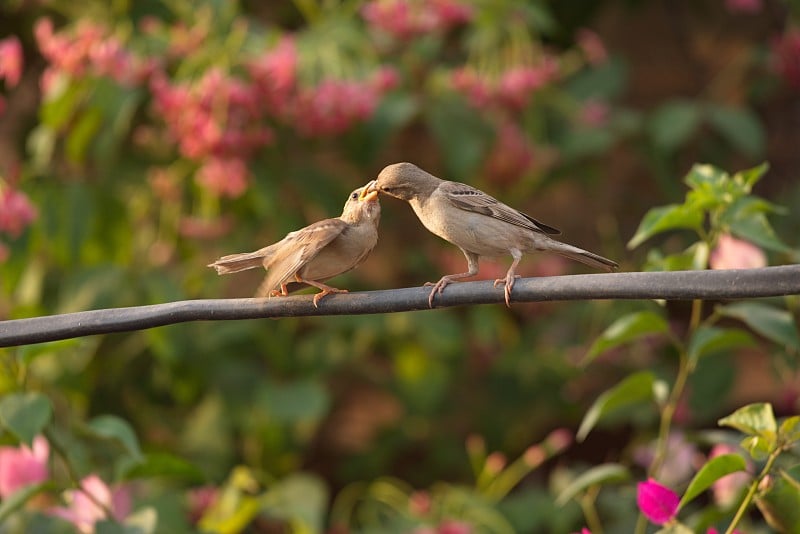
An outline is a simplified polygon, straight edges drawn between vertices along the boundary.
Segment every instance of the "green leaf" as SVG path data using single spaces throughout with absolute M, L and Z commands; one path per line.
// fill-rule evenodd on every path
M 684 183 L 694 190 L 707 190 L 712 192 L 721 193 L 730 179 L 729 174 L 723 170 L 709 164 L 698 163 L 693 165 L 684 178 Z
M 734 181 L 741 183 L 746 191 L 749 192 L 752 188 L 766 173 L 769 169 L 769 162 L 765 162 L 755 167 L 737 172 L 733 177 Z
M 138 440 L 134 431 L 128 422 L 116 416 L 110 415 L 102 415 L 94 418 L 88 424 L 88 428 L 93 435 L 102 439 L 111 440 L 119 443 L 132 458 L 140 462 L 145 461 L 141 451 Z
M 68 158 L 72 163 L 79 164 L 83 163 L 90 143 L 97 133 L 102 125 L 103 119 L 101 112 L 95 108 L 90 108 L 83 112 L 79 117 L 74 125 L 70 128 L 65 145 L 65 152 Z
M 777 532 L 795 533 L 800 532 L 800 488 L 796 479 L 789 476 L 785 471 L 781 471 L 779 476 L 771 477 L 771 484 L 765 491 L 761 491 L 756 499 L 756 504 L 770 526 Z
M 645 215 L 635 233 L 627 245 L 628 249 L 633 249 L 654 235 L 665 231 L 677 229 L 701 229 L 704 215 L 702 210 L 681 204 L 673 204 L 650 209 Z
M 39 434 L 51 419 L 52 415 L 52 408 L 49 398 L 39 393 L 33 392 L 8 394 L 0 400 L 0 420 L 5 428 L 15 436 L 21 442 L 30 447 L 35 436 Z
M 730 230 L 734 235 L 767 249 L 782 252 L 792 252 L 791 248 L 778 238 L 764 213 L 756 213 L 746 218 L 736 219 L 730 223 Z
M 749 436 L 742 440 L 741 445 L 743 449 L 747 451 L 754 460 L 759 461 L 763 461 L 775 450 L 776 440 L 774 434 L 771 438 L 760 436 Z
M 557 497 L 555 503 L 558 506 L 563 506 L 570 500 L 581 492 L 591 487 L 602 483 L 619 482 L 630 479 L 630 472 L 624 465 L 612 463 L 607 463 L 595 466 L 589 469 L 576 478 L 561 491 Z
M 697 473 L 692 479 L 681 500 L 678 509 L 682 508 L 686 504 L 708 488 L 716 481 L 729 474 L 746 470 L 746 463 L 743 457 L 737 454 L 724 454 L 710 459 Z
M 754 342 L 753 338 L 745 331 L 738 329 L 729 329 L 706 326 L 700 326 L 693 334 L 689 341 L 688 350 L 689 361 L 694 365 L 702 357 L 711 354 L 731 349 L 752 346 Z
M 0 504 L 0 524 L 4 524 L 5 520 L 13 513 L 22 507 L 29 500 L 49 487 L 52 484 L 48 482 L 42 482 L 42 483 L 25 486 L 5 497 Z
M 599 396 L 587 412 L 582 421 L 576 436 L 577 441 L 583 441 L 588 434 L 600 419 L 617 410 L 644 402 L 653 399 L 653 390 L 655 378 L 651 371 L 642 371 L 631 375 L 615 386 Z
M 766 433 L 774 435 L 777 431 L 777 425 L 771 404 L 767 403 L 753 403 L 740 408 L 730 415 L 719 420 L 718 424 L 722 426 L 729 426 L 749 435 L 762 436 Z
M 757 157 L 763 153 L 765 145 L 765 134 L 761 123 L 755 113 L 747 108 L 738 108 L 713 105 L 707 108 L 706 113 L 709 123 L 737 150 L 751 157 Z
M 284 383 L 268 383 L 261 389 L 257 398 L 257 406 L 264 409 L 269 416 L 280 422 L 292 423 L 299 421 L 318 420 L 326 414 L 330 407 L 330 397 L 328 392 L 322 384 L 313 380 Z
M 708 244 L 703 241 L 697 241 L 688 247 L 682 252 L 665 256 L 659 249 L 649 249 L 647 259 L 643 270 L 648 271 L 704 270 L 707 269 L 710 252 Z
M 189 482 L 199 483 L 204 480 L 204 473 L 198 467 L 182 458 L 168 453 L 149 453 L 144 456 L 144 460 L 140 462 L 134 461 L 125 463 L 120 473 L 121 478 L 129 479 L 142 478 L 165 477 L 173 480 L 178 479 Z
M 791 416 L 783 421 L 780 425 L 778 433 L 779 439 L 782 443 L 789 445 L 793 444 L 798 441 L 800 441 L 800 416 Z
M 701 116 L 698 106 L 694 102 L 678 100 L 665 104 L 655 111 L 649 122 L 649 134 L 655 146 L 662 151 L 671 152 L 687 142 L 699 125 Z
M 630 313 L 618 319 L 607 328 L 593 344 L 581 365 L 586 365 L 599 355 L 611 349 L 647 335 L 667 333 L 669 329 L 668 323 L 661 315 L 648 311 Z
M 717 313 L 727 317 L 731 317 L 742 321 L 759 334 L 779 345 L 800 352 L 800 335 L 791 313 L 771 306 L 753 302 L 744 302 L 725 306 L 720 306 L 716 308 Z

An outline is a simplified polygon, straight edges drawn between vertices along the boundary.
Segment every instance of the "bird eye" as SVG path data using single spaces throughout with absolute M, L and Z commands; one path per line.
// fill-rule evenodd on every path
M 351 196 L 351 199 L 355 200 L 358 199 L 358 194 L 357 192 L 353 192 Z

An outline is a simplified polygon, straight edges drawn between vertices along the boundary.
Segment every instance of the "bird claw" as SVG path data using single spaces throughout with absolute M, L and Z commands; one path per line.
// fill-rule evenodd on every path
M 439 281 L 435 283 L 431 282 L 426 282 L 423 286 L 432 286 L 432 289 L 429 295 L 428 301 L 429 303 L 429 308 L 433 309 L 433 302 L 434 298 L 437 293 L 441 295 L 444 289 L 451 281 L 446 277 L 442 277 Z
M 504 284 L 504 293 L 506 306 L 510 308 L 510 298 L 513 287 L 516 279 L 521 277 L 521 275 L 512 275 L 505 278 L 495 280 L 493 286 L 495 288 L 500 284 Z
M 329 294 L 334 293 L 348 293 L 349 291 L 345 289 L 329 288 L 324 290 L 314 295 L 313 300 L 314 307 L 318 309 L 318 302 L 323 298 Z

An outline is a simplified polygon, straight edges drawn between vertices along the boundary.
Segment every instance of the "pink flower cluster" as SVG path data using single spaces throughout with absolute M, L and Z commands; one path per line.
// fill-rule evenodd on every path
M 36 21 L 34 32 L 40 51 L 50 64 L 42 78 L 43 91 L 47 93 L 56 74 L 64 74 L 74 77 L 80 77 L 85 75 L 108 76 L 121 85 L 136 85 L 145 81 L 154 68 L 154 62 L 142 58 L 127 50 L 119 39 L 113 35 L 109 35 L 106 28 L 88 20 L 82 20 L 70 31 L 55 32 L 52 21 L 48 17 Z
M 19 82 L 23 68 L 23 57 L 21 44 L 16 36 L 10 36 L 0 41 L 0 81 L 4 81 L 7 89 L 14 88 Z M 5 98 L 0 94 L 0 115 L 1 117 L 6 108 Z
M 0 183 L 0 233 L 5 233 L 12 237 L 18 237 L 26 227 L 32 223 L 37 217 L 37 211 L 25 194 L 9 186 L 2 187 Z M 0 263 L 4 262 L 7 258 L 9 253 L 7 247 L 0 241 Z
M 711 253 L 709 261 L 709 266 L 713 269 L 744 269 L 765 267 L 767 264 L 766 254 L 758 247 L 749 242 L 738 239 L 728 234 L 724 234 L 719 237 L 716 247 Z
M 491 105 L 512 111 L 517 111 L 527 106 L 534 93 L 557 78 L 559 70 L 558 61 L 550 56 L 544 56 L 538 65 L 532 66 L 524 65 L 512 67 L 504 72 L 498 77 L 492 78 L 482 76 L 471 68 L 462 68 L 453 72 L 451 76 L 451 85 L 457 91 L 465 95 L 473 106 L 479 109 Z
M 473 13 L 472 7 L 458 0 L 372 0 L 362 7 L 361 14 L 370 27 L 376 30 L 384 32 L 400 40 L 408 40 L 417 36 L 433 32 L 444 32 L 456 26 L 466 23 L 472 19 Z

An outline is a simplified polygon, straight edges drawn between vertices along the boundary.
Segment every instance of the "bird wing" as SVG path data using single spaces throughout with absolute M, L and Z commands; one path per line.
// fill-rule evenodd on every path
M 508 206 L 482 191 L 465 184 L 454 182 L 444 182 L 438 187 L 446 198 L 455 206 L 461 209 L 481 214 L 540 233 L 555 235 L 562 233 L 557 229 L 547 225 L 523 213 Z
M 268 266 L 268 273 L 258 292 L 268 294 L 285 282 L 312 259 L 347 227 L 347 223 L 338 218 L 332 218 L 316 222 L 304 228 L 290 233 L 282 240 L 283 244 L 280 250 L 276 251 L 271 262 Z

